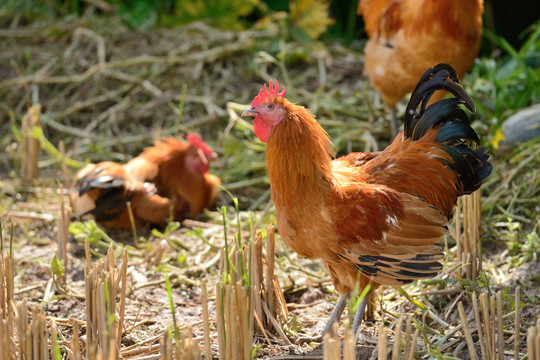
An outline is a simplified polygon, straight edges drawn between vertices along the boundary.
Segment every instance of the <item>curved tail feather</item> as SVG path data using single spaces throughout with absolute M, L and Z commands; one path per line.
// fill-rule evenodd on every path
M 473 143 L 479 144 L 479 137 L 471 126 L 467 113 L 459 106 L 462 105 L 470 111 L 475 113 L 475 107 L 471 98 L 459 84 L 459 79 L 454 69 L 449 64 L 438 64 L 432 68 L 428 69 L 421 78 L 412 94 L 405 113 L 404 136 L 413 140 L 418 140 L 433 128 L 439 128 L 438 134 L 435 139 L 450 156 L 453 162 L 447 164 L 455 170 L 462 185 L 462 190 L 459 195 L 468 194 L 478 189 L 484 180 L 492 172 L 492 167 L 488 160 L 485 147 L 473 148 Z M 436 102 L 428 106 L 427 105 L 433 93 L 438 90 L 447 90 L 455 97 Z
M 79 216 L 90 214 L 94 215 L 96 221 L 109 221 L 118 218 L 126 209 L 126 202 L 130 200 L 133 195 L 132 193 L 126 192 L 125 181 L 123 178 L 111 175 L 98 165 L 94 170 L 85 175 L 76 182 L 75 187 L 79 199 L 85 196 L 89 191 L 98 190 L 97 197 L 93 199 L 94 203 L 94 207 L 83 212 Z

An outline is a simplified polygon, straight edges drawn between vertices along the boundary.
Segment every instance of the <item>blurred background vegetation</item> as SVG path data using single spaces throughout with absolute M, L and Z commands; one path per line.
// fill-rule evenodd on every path
M 12 156 L 16 151 L 17 127 L 30 104 L 38 100 L 43 106 L 43 139 L 55 145 L 64 139 L 69 155 L 82 162 L 108 159 L 125 162 L 150 143 L 152 136 L 199 130 L 222 155 L 216 167 L 225 184 L 248 191 L 246 185 L 261 185 L 253 203 L 259 207 L 268 196 L 263 158 L 264 147 L 255 140 L 250 126 L 241 119 L 231 120 L 232 102 L 248 104 L 263 78 L 277 77 L 287 82 L 289 97 L 312 108 L 335 141 L 338 152 L 370 150 L 389 139 L 385 110 L 362 74 L 362 50 L 366 40 L 362 19 L 356 14 L 357 0 L 327 1 L 313 0 L 5 0 L 0 3 L 0 126 L 0 147 L 8 151 L 0 160 L 0 172 L 13 174 Z M 539 103 L 540 96 L 540 6 L 537 0 L 523 0 L 513 3 L 501 0 L 485 0 L 484 37 L 481 53 L 463 83 L 475 101 L 482 121 L 474 125 L 494 151 L 502 140 L 501 127 L 505 120 L 520 109 Z
M 364 38 L 363 19 L 356 14 L 358 0 L 326 1 L 301 0 L 82 0 L 4 0 L 0 6 L 0 27 L 7 27 L 14 21 L 21 24 L 28 24 L 45 17 L 58 18 L 73 16 L 81 16 L 90 8 L 95 8 L 100 16 L 111 16 L 115 21 L 119 17 L 124 24 L 136 30 L 142 30 L 163 27 L 177 27 L 205 19 L 213 26 L 228 30 L 243 30 L 250 27 L 271 13 L 280 12 L 287 14 L 300 26 L 291 32 L 304 32 L 297 37 L 311 38 L 323 34 L 325 38 L 339 39 L 349 44 L 354 41 Z M 535 0 L 521 0 L 517 2 L 510 2 L 503 0 L 485 0 L 485 26 L 489 31 L 502 37 L 515 48 L 519 48 L 526 40 L 525 30 L 540 19 L 540 4 Z M 481 55 L 489 55 L 498 44 L 492 43 L 490 47 L 486 41 Z M 329 9 L 328 20 L 324 12 Z

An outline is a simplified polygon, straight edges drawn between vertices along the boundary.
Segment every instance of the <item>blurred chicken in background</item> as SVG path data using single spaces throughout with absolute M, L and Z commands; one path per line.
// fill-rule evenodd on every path
M 164 225 L 171 219 L 178 221 L 195 216 L 214 203 L 219 192 L 220 179 L 208 172 L 211 161 L 216 158 L 216 154 L 202 139 L 200 135 L 190 134 L 185 142 L 172 138 L 166 138 L 162 141 L 157 141 L 153 147 L 146 148 L 140 155 L 125 164 L 120 164 L 106 161 L 95 164 L 89 164 L 79 171 L 76 177 L 76 182 L 70 196 L 74 216 L 81 216 L 87 214 L 93 215 L 96 221 L 108 227 L 117 228 L 127 228 L 131 226 L 126 202 L 131 202 L 135 225 L 140 226 L 147 224 Z
M 365 48 L 365 72 L 374 87 L 381 95 L 386 105 L 391 111 L 391 121 L 392 135 L 396 136 L 398 127 L 395 110 L 396 103 L 414 89 L 418 80 L 426 69 L 440 63 L 447 63 L 456 69 L 458 75 L 461 79 L 473 63 L 480 47 L 482 30 L 482 16 L 484 9 L 483 0 L 360 0 L 357 13 L 363 16 L 366 32 L 369 38 Z M 445 93 L 440 91 L 432 98 L 432 102 L 440 100 Z

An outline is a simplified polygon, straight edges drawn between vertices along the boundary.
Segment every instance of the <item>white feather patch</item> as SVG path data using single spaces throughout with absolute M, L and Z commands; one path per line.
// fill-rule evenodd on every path
M 73 203 L 72 205 L 73 207 L 72 211 L 74 216 L 79 216 L 88 212 L 94 209 L 95 207 L 95 202 L 87 195 L 89 194 L 85 194 L 81 197 L 78 197 Z

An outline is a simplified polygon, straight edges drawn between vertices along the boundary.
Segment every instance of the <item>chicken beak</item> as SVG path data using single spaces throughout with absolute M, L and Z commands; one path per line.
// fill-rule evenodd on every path
M 258 113 L 257 111 L 252 108 L 250 108 L 246 110 L 240 115 L 242 116 L 240 117 L 249 116 L 255 117 Z
M 197 152 L 203 165 L 207 166 L 209 162 L 205 154 L 202 149 L 197 149 Z

